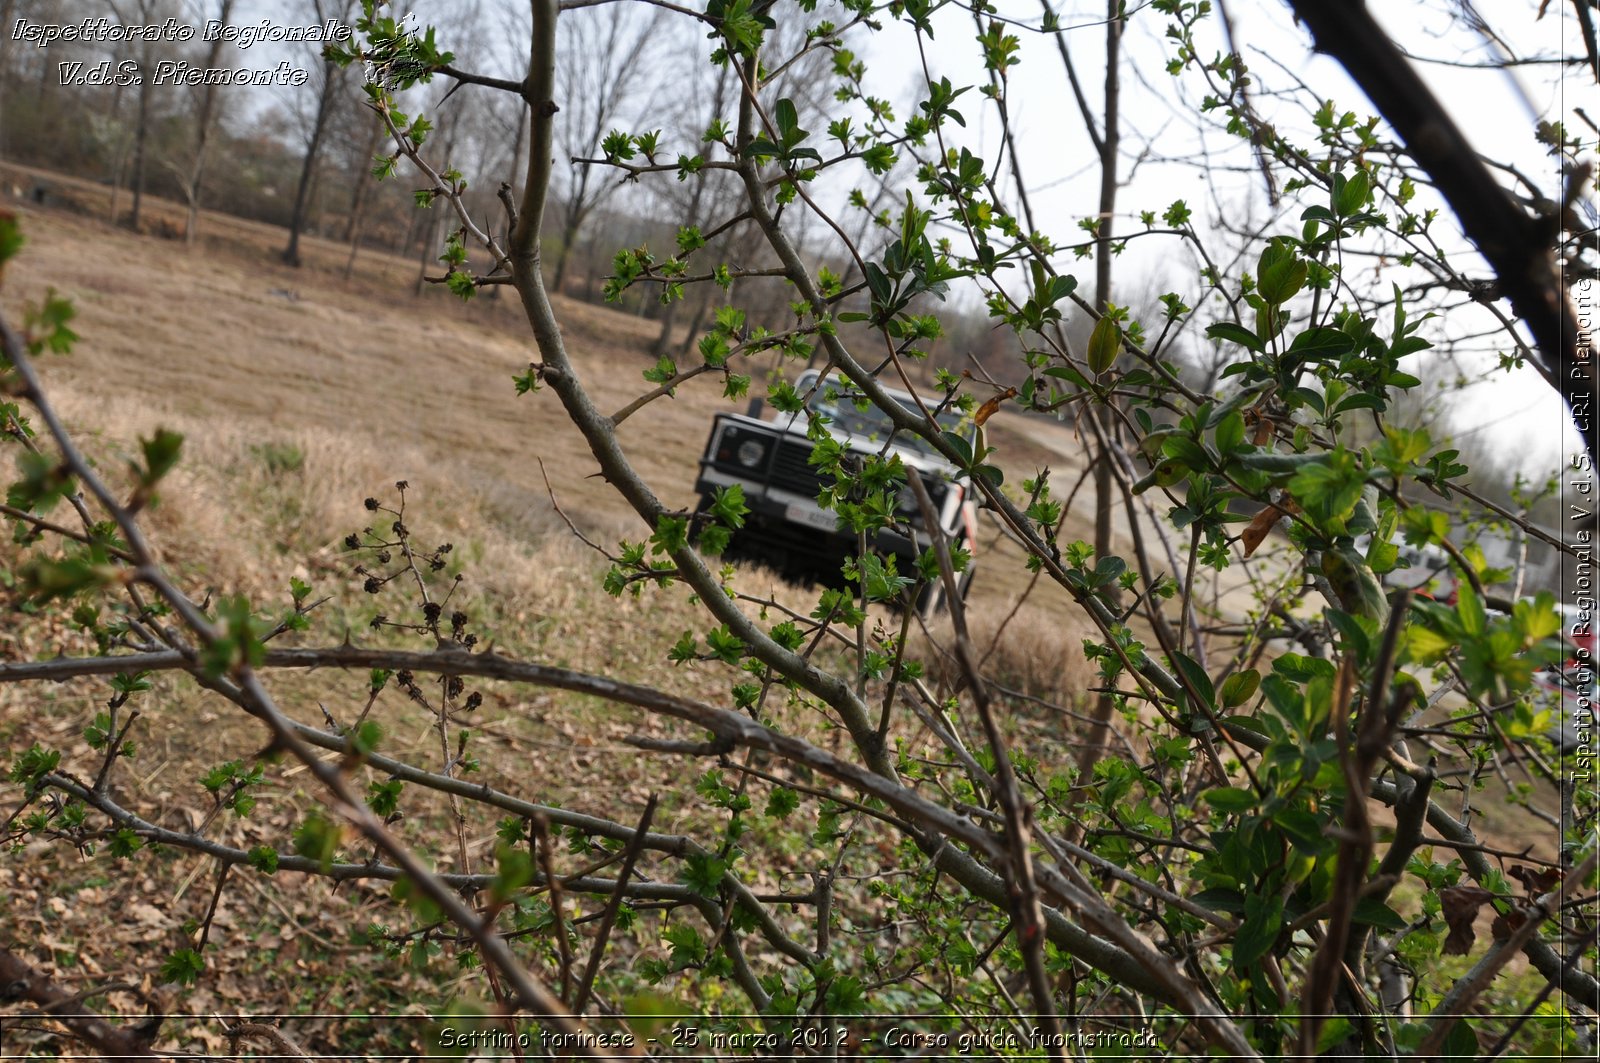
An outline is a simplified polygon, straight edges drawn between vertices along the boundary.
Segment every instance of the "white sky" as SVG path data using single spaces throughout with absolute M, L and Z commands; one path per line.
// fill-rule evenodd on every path
M 1099 170 L 1055 48 L 1049 38 L 1019 30 L 1023 61 L 1010 73 L 1008 97 L 1039 226 L 1062 243 L 1077 240 L 1076 220 L 1097 210 Z M 1482 153 L 1512 162 L 1550 194 L 1560 189 L 1559 165 L 1532 136 L 1538 118 L 1564 118 L 1575 132 L 1584 128 L 1569 117 L 1573 104 L 1600 111 L 1600 96 L 1581 68 L 1562 77 L 1556 67 L 1526 65 L 1513 73 L 1418 63 L 1418 68 Z M 1332 59 L 1309 51 L 1309 32 L 1296 25 L 1286 4 L 1272 0 L 1234 0 L 1228 5 L 1238 46 L 1257 81 L 1255 103 L 1262 116 L 1285 130 L 1310 128 L 1299 102 L 1276 100 L 1271 92 L 1294 89 L 1296 77 L 1340 108 L 1365 115 L 1377 112 Z M 1580 444 L 1555 393 L 1530 369 L 1469 388 L 1455 404 L 1457 422 L 1474 433 L 1487 432 L 1532 473 L 1549 474 Z M 1124 37 L 1123 116 L 1125 175 L 1142 141 L 1154 137 L 1163 153 L 1182 152 L 1197 143 L 1174 81 L 1163 68 L 1174 49 L 1163 36 L 1166 16 L 1130 3 L 1133 14 Z M 1418 56 L 1475 61 L 1496 59 L 1498 50 L 1437 3 L 1372 4 L 1405 49 Z M 1217 210 L 1192 169 L 1144 163 L 1118 195 L 1118 223 L 1123 233 L 1139 230 L 1137 215 L 1183 197 L 1200 217 L 1215 223 Z M 1507 0 L 1487 7 L 1502 38 L 1520 56 L 1582 47 L 1569 6 L 1554 2 L 1543 21 L 1536 21 L 1537 0 Z M 948 76 L 954 84 L 983 84 L 986 78 L 972 40 L 973 20 L 965 10 L 944 10 L 927 50 L 933 77 Z M 1132 243 L 1116 271 L 1126 297 L 1129 278 L 1152 273 L 1180 292 L 1195 290 L 1192 256 L 1172 239 L 1157 237 Z M 1103 3 L 1068 2 L 1061 11 L 1062 25 L 1090 24 L 1066 36 L 1092 107 L 1101 98 L 1104 61 Z M 913 36 L 904 29 L 884 34 L 865 56 L 880 85 L 911 85 L 922 77 Z M 1232 223 L 1269 216 L 1260 174 L 1246 172 L 1223 181 L 1230 191 L 1221 206 Z M 994 108 L 970 93 L 961 101 L 973 150 L 995 151 L 1000 134 Z M 1001 14 L 1038 24 L 1038 4 L 1004 0 Z M 1486 312 L 1467 309 L 1451 327 L 1479 332 L 1493 326 Z M 1225 51 L 1220 18 L 1211 17 L 1199 32 L 1215 52 Z M 1092 263 L 1061 263 L 1077 274 L 1083 289 L 1092 284 Z M 1203 90 L 1191 72 L 1178 80 L 1192 100 Z M 1236 141 L 1229 161 L 1249 163 Z M 1292 216 L 1276 232 L 1298 225 Z

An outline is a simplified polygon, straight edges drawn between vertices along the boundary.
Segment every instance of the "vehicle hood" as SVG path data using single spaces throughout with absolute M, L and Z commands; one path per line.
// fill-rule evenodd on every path
M 921 472 L 952 478 L 960 475 L 960 469 L 940 456 L 926 454 L 909 447 L 892 444 L 887 449 L 906 465 Z M 763 429 L 809 442 L 803 422 L 798 414 L 784 415 L 778 420 L 769 421 L 742 414 L 723 414 L 725 420 L 747 427 Z M 877 453 L 883 450 L 883 441 L 868 437 L 857 436 L 847 432 L 830 429 L 831 435 L 854 451 L 862 453 Z

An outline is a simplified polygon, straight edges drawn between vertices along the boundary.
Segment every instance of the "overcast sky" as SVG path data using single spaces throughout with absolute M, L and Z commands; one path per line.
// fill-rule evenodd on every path
M 1008 97 L 1039 225 L 1060 242 L 1076 239 L 1078 218 L 1096 211 L 1099 169 L 1052 41 L 1038 34 L 1019 31 L 1023 60 L 1009 75 Z M 1577 130 L 1570 107 L 1600 103 L 1600 95 L 1582 68 L 1563 76 L 1558 66 L 1522 66 L 1511 72 L 1419 62 L 1417 66 L 1483 154 L 1512 162 L 1551 194 L 1561 187 L 1559 164 L 1533 137 L 1539 119 L 1562 118 Z M 1272 0 L 1233 0 L 1228 5 L 1237 45 L 1257 81 L 1255 103 L 1262 116 L 1282 129 L 1309 130 L 1303 95 L 1280 97 L 1303 81 L 1313 92 L 1363 116 L 1376 111 L 1333 60 L 1310 51 L 1308 32 L 1296 25 L 1286 4 Z M 1166 18 L 1144 4 L 1132 4 L 1124 43 L 1123 124 L 1126 174 L 1144 143 L 1154 142 L 1161 154 L 1180 155 L 1198 146 L 1191 103 L 1200 91 L 1193 73 L 1175 81 L 1163 69 L 1174 48 L 1163 36 Z M 1472 432 L 1489 433 L 1532 472 L 1549 474 L 1579 444 L 1556 394 L 1530 369 L 1470 388 L 1459 402 L 1457 420 Z M 1269 218 L 1265 186 L 1241 144 L 1215 136 L 1208 142 L 1217 160 L 1239 164 L 1242 172 L 1221 177 L 1222 195 L 1212 200 L 1192 167 L 1142 162 L 1118 198 L 1121 231 L 1137 231 L 1137 212 L 1162 209 L 1179 197 L 1214 223 L 1219 213 L 1235 224 Z M 1405 49 L 1421 58 L 1473 63 L 1499 59 L 1501 48 L 1452 14 L 1457 0 L 1372 5 Z M 1543 20 L 1536 20 L 1538 0 L 1500 0 L 1486 8 L 1503 44 L 1518 56 L 1551 55 L 1582 46 L 1569 6 L 1553 2 Z M 926 57 L 934 78 L 948 76 L 954 84 L 981 84 L 985 81 L 969 12 L 948 8 L 941 12 Z M 1103 3 L 1069 3 L 1060 9 L 1063 26 L 1084 25 L 1065 35 L 1092 105 L 1099 104 L 1104 66 Z M 1119 283 L 1153 275 L 1180 291 L 1195 289 L 1193 256 L 1173 239 L 1158 237 L 1132 243 L 1118 271 Z M 912 34 L 898 29 L 881 36 L 866 55 L 880 83 L 911 85 L 922 77 Z M 995 151 L 1000 133 L 994 108 L 963 97 L 973 150 Z M 1448 327 L 1458 332 L 1481 332 L 1494 324 L 1486 312 L 1467 307 Z M 1038 3 L 1003 0 L 1000 14 L 1038 25 Z M 1202 36 L 1216 53 L 1226 50 L 1220 18 L 1205 21 Z M 1085 283 L 1093 269 L 1085 262 L 1074 270 Z M 1482 357 L 1474 362 L 1480 371 L 1493 362 Z M 1293 231 L 1291 216 L 1278 231 Z

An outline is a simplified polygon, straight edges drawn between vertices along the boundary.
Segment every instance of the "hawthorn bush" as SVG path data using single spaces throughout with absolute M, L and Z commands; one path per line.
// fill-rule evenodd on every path
M 138 861 L 157 848 L 205 853 L 218 867 L 212 911 L 233 877 L 293 873 L 376 881 L 392 889 L 392 914 L 368 937 L 395 957 L 426 965 L 443 951 L 473 976 L 424 1004 L 491 1034 L 544 1031 L 537 1050 L 598 1054 L 903 1054 L 913 1046 L 1046 1057 L 1475 1056 L 1576 1051 L 1593 1043 L 1595 804 L 1584 752 L 1551 744 L 1552 710 L 1530 694 L 1534 670 L 1568 655 L 1549 593 L 1519 597 L 1461 535 L 1460 505 L 1584 562 L 1587 537 L 1572 545 L 1495 500 L 1457 451 L 1389 414 L 1422 380 L 1413 370 L 1455 318 L 1488 301 L 1507 364 L 1533 366 L 1562 389 L 1587 440 L 1588 338 L 1557 262 L 1593 270 L 1593 250 L 1552 194 L 1528 211 L 1495 177 L 1365 12 L 1294 4 L 1323 50 L 1338 55 L 1389 123 L 1314 100 L 1304 140 L 1259 116 L 1252 76 L 1233 50 L 1212 52 L 1211 4 L 1162 0 L 1089 26 L 1107 46 L 1105 94 L 1079 106 L 1103 164 L 1101 209 L 1082 211 L 1081 243 L 1038 230 L 1016 143 L 1009 75 L 1073 33 L 1050 8 L 1030 22 L 980 4 L 969 11 L 983 83 L 935 78 L 925 60 L 933 32 L 966 25 L 954 7 L 711 0 L 704 10 L 656 3 L 706 38 L 708 66 L 737 84 L 727 111 L 702 128 L 615 129 L 595 165 L 607 180 L 698 182 L 734 189 L 723 216 L 680 228 L 672 249 L 617 251 L 607 294 L 644 290 L 665 303 L 700 285 L 731 293 L 688 353 L 643 372 L 639 400 L 609 416 L 595 405 L 582 355 L 568 349 L 541 270 L 554 130 L 557 18 L 582 18 L 584 5 L 532 0 L 526 76 L 490 77 L 449 52 L 450 30 L 402 25 L 370 1 L 349 45 L 329 55 L 364 71 L 366 98 L 393 144 L 376 171 L 419 181 L 418 204 L 454 219 L 436 279 L 463 299 L 505 285 L 520 299 L 537 354 L 508 387 L 584 434 L 597 469 L 638 518 L 620 543 L 594 543 L 609 595 L 694 609 L 696 627 L 648 649 L 665 667 L 643 684 L 498 650 L 456 595 L 463 573 L 399 483 L 344 543 L 359 587 L 377 601 L 364 634 L 318 625 L 321 592 L 296 579 L 283 603 L 196 596 L 180 564 L 163 565 L 140 527 L 182 439 L 159 432 L 141 443 L 124 482 L 101 470 L 54 414 L 37 363 L 67 352 L 71 306 L 54 296 L 5 329 L 3 408 L 20 471 L 3 511 L 14 522 L 16 598 L 30 616 L 69 616 L 93 651 L 0 665 L 0 680 L 102 677 L 104 706 L 83 722 L 93 757 L 76 763 L 43 742 L 15 749 L 8 835 L 18 852 L 37 838 Z M 616 427 L 684 389 L 718 386 L 731 404 L 765 383 L 766 401 L 808 419 L 831 508 L 868 542 L 907 492 L 928 506 L 920 478 L 886 445 L 874 461 L 845 461 L 782 370 L 799 362 L 891 417 L 895 435 L 918 436 L 967 475 L 1037 595 L 1068 602 L 1090 625 L 1080 653 L 1093 671 L 1065 705 L 1019 694 L 988 674 L 1007 627 L 975 640 L 958 599 L 947 623 L 916 632 L 904 605 L 972 560 L 936 538 L 912 572 L 867 552 L 849 565 L 850 587 L 775 601 L 719 558 L 749 511 L 736 490 L 697 516 L 679 484 L 651 484 L 641 476 Z M 1207 114 L 1274 190 L 1272 219 L 1226 250 L 1182 199 L 1117 214 L 1119 48 L 1125 25 L 1152 21 L 1170 45 L 1166 76 Z M 631 809 L 559 802 L 539 778 L 476 779 L 470 716 L 488 692 L 550 687 L 672 723 L 638 746 L 681 759 L 678 787 Z M 183 830 L 151 821 L 123 787 L 141 739 L 140 704 L 160 671 L 183 675 L 260 723 L 261 754 L 196 779 L 219 815 Z M 433 150 L 430 121 L 405 94 L 438 76 L 467 90 L 517 95 L 532 115 L 525 180 L 501 187 L 504 218 L 476 218 L 465 206 L 466 178 Z M 1001 408 L 1071 417 L 1089 454 L 1097 543 L 1061 533 L 1077 495 L 1047 469 L 1017 471 L 985 428 Z M 249 814 L 262 783 L 302 765 L 326 803 L 270 845 L 218 841 L 213 824 Z M 1134 238 L 1172 241 L 1202 265 L 1145 309 L 1111 301 L 1112 264 Z M 1504 780 L 1531 811 L 1553 803 L 1550 852 L 1480 840 L 1473 804 Z M 943 315 L 979 304 L 1013 342 L 1014 362 L 988 369 L 935 356 Z M 1389 589 L 1401 545 L 1448 554 L 1458 589 L 1453 603 Z M 84 1015 L 62 1019 L 82 1039 L 120 1055 L 155 1054 L 162 1010 L 140 1026 Z M 862 56 L 914 44 L 919 85 L 909 117 L 895 115 Z M 348 670 L 322 719 L 289 709 L 273 690 L 294 669 Z M 392 743 L 396 704 L 435 720 L 439 761 L 424 767 Z M 211 915 L 158 969 L 163 982 L 205 979 Z M 827 56 L 834 91 L 822 114 L 785 78 L 806 56 Z M 1254 603 L 1242 618 L 1217 616 L 1207 587 L 1226 569 L 1244 570 Z M 760 234 L 761 262 L 716 259 L 714 237 L 740 225 Z M 736 294 L 753 285 L 786 286 L 782 319 L 752 320 Z M 38 971 L 5 976 L 46 1009 L 73 1002 Z M 403 837 L 407 812 L 442 794 L 427 850 Z M 1579 144 L 1559 129 L 1546 133 L 1557 157 L 1570 158 L 1568 209 L 1582 192 Z M 1205 350 L 1219 359 L 1204 388 L 1177 352 Z M 989 156 L 965 132 L 986 112 L 1000 139 Z M 717 677 L 714 698 L 683 695 L 684 670 Z M 467 838 L 493 825 L 493 859 L 474 864 Z M 1131 543 L 1112 537 L 1111 512 L 1127 514 Z M 885 384 L 918 394 L 916 411 L 893 402 Z M 1429 283 L 1403 285 L 1385 267 L 1419 270 Z M 1069 270 L 1092 260 L 1092 299 Z M 964 432 L 943 431 L 935 415 L 959 411 Z M 14 223 L 0 233 L 0 254 L 19 246 Z

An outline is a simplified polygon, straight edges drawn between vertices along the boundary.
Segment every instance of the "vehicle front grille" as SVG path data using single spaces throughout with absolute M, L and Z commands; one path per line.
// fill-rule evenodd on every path
M 813 498 L 823 489 L 826 481 L 808 461 L 814 445 L 809 441 L 796 441 L 785 439 L 780 441 L 771 469 L 770 485 Z

